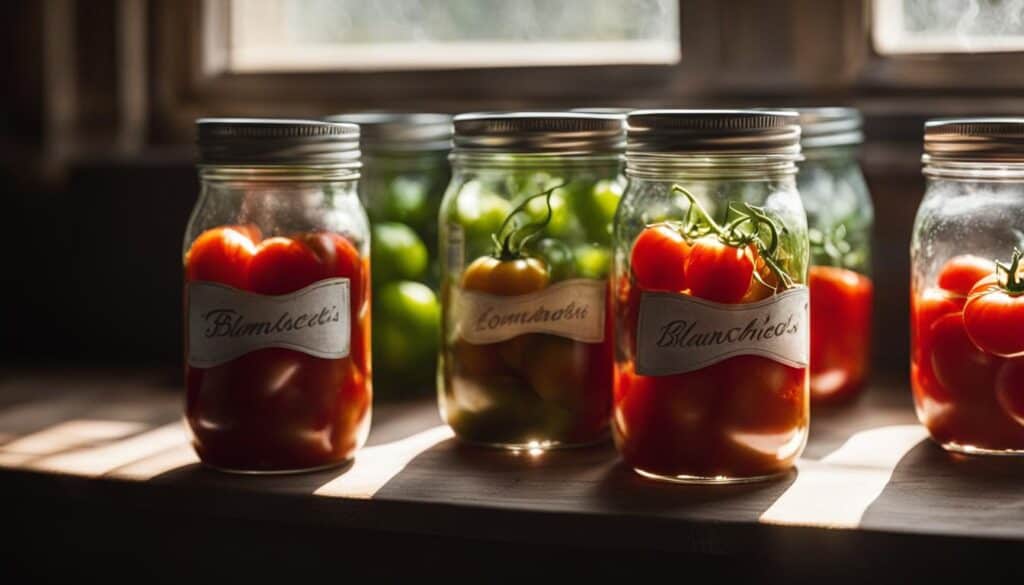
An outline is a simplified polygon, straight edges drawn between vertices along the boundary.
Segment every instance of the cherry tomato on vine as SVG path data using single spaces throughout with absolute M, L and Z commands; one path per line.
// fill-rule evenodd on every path
M 259 238 L 259 231 L 247 226 L 232 227 L 215 228 L 205 231 L 194 241 L 185 257 L 185 267 L 187 281 L 204 281 L 217 282 L 245 290 L 248 281 L 250 265 L 256 252 L 253 237 Z
M 691 246 L 679 231 L 666 224 L 655 224 L 647 227 L 641 232 L 634 244 L 631 256 L 631 266 L 638 287 L 647 290 L 680 292 L 688 287 L 685 272 L 686 260 L 691 250 Z
M 990 260 L 972 255 L 960 255 L 948 260 L 941 270 L 938 279 L 938 287 L 962 296 L 966 296 L 977 282 L 985 277 L 995 273 L 996 265 Z
M 548 269 L 540 259 L 525 257 L 504 260 L 490 256 L 482 256 L 469 265 L 462 276 L 462 287 L 467 290 L 473 290 L 498 295 L 512 296 L 530 293 L 545 288 L 549 280 Z
M 996 394 L 998 402 L 1004 411 L 1020 425 L 1024 425 L 1024 358 L 1017 358 L 1004 363 L 996 377 Z
M 964 320 L 968 337 L 980 348 L 988 352 L 1005 357 L 1015 357 L 1024 355 L 1024 284 L 1013 277 L 1007 285 L 1001 284 L 994 274 L 977 283 L 971 292 L 964 309 Z M 1015 284 L 1022 289 L 1014 293 Z
M 751 244 L 749 248 L 752 257 L 755 258 L 755 270 L 760 279 L 754 278 L 751 281 L 748 289 L 741 301 L 743 303 L 755 302 L 770 297 L 776 292 L 780 285 L 778 276 L 768 265 L 764 258 L 760 256 L 755 245 Z
M 734 247 L 723 243 L 713 236 L 706 236 L 695 241 L 686 261 L 686 275 L 687 283 L 693 295 L 705 299 L 721 303 L 736 303 L 742 300 L 750 287 L 755 266 L 755 262 L 749 247 Z

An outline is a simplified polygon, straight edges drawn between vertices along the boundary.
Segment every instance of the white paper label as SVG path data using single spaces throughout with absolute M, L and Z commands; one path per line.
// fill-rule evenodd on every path
M 638 374 L 652 376 L 666 375 L 694 371 L 737 355 L 758 355 L 795 367 L 807 367 L 809 347 L 809 294 L 806 286 L 789 290 L 758 302 L 745 304 L 720 304 L 687 295 L 671 293 L 642 293 L 637 327 L 636 370 Z
M 262 295 L 211 282 L 188 283 L 188 361 L 191 366 L 202 368 L 216 366 L 255 350 L 273 347 L 290 349 L 317 357 L 332 359 L 347 357 L 350 349 L 350 281 L 346 278 L 332 278 L 317 282 L 300 290 L 284 295 Z
M 598 343 L 604 340 L 606 281 L 582 278 L 563 281 L 533 293 L 515 296 L 504 296 L 461 290 L 454 308 L 458 331 L 462 338 L 473 344 L 484 344 L 500 342 L 527 333 L 547 333 L 587 343 Z

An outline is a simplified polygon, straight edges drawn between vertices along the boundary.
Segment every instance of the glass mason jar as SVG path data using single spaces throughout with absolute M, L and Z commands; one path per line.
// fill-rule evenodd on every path
M 809 296 L 806 282 L 809 248 L 805 214 L 795 181 L 800 149 L 797 113 L 743 110 L 649 110 L 632 112 L 627 119 L 627 188 L 614 221 L 612 286 L 616 342 L 613 435 L 623 459 L 641 475 L 662 480 L 699 483 L 752 481 L 788 471 L 805 446 L 809 421 Z
M 863 140 L 861 115 L 856 109 L 830 107 L 800 110 L 801 146 L 805 160 L 800 164 L 797 183 L 807 215 L 811 255 L 808 283 L 811 295 L 811 316 L 810 392 L 812 403 L 840 402 L 857 396 L 865 384 L 869 371 L 873 285 L 870 269 L 870 249 L 873 212 L 871 197 L 857 158 L 857 150 Z
M 976 454 L 1024 454 L 1024 271 L 1020 256 L 1024 246 L 1024 118 L 987 118 L 929 121 L 925 126 L 923 164 L 928 186 L 916 218 L 911 247 L 912 272 L 911 287 L 911 377 L 917 415 L 935 441 L 948 450 Z
M 440 202 L 450 177 L 448 158 L 451 148 L 452 123 L 450 115 L 422 113 L 355 113 L 329 117 L 331 121 L 357 123 L 361 131 L 362 167 L 359 190 L 372 224 L 373 296 L 373 354 L 376 365 L 375 390 L 378 397 L 400 398 L 416 395 L 432 389 L 435 382 L 440 321 L 440 306 L 436 293 L 439 277 L 437 250 L 437 219 Z
M 347 461 L 365 440 L 369 428 L 371 401 L 368 223 L 356 191 L 359 174 L 358 126 L 303 120 L 239 119 L 202 119 L 198 121 L 201 192 L 184 236 L 186 418 L 196 452 L 205 464 L 222 470 L 256 473 L 289 472 L 327 467 Z
M 477 444 L 535 450 L 592 443 L 606 437 L 611 399 L 611 336 L 607 308 L 610 261 L 611 222 L 622 191 L 623 117 L 574 113 L 504 113 L 456 116 L 452 181 L 443 200 L 440 217 L 442 276 L 442 345 L 438 386 L 441 415 L 461 440 Z

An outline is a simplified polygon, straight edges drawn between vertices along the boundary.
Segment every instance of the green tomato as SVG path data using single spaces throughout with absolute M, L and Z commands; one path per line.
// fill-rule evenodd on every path
M 562 241 L 554 238 L 544 238 L 532 245 L 532 254 L 544 261 L 548 268 L 550 281 L 555 282 L 572 277 L 574 272 L 574 259 L 572 250 Z
M 611 256 L 610 250 L 606 247 L 594 244 L 585 244 L 575 248 L 574 252 L 575 258 L 575 269 L 578 276 L 582 278 L 601 279 L 606 278 L 610 270 Z
M 599 180 L 588 189 L 577 191 L 572 201 L 575 214 L 579 217 L 586 232 L 586 236 L 589 241 L 606 245 L 610 244 L 612 223 L 622 192 L 622 185 L 616 180 Z
M 380 216 L 384 220 L 405 223 L 421 233 L 427 228 L 427 224 L 436 219 L 431 212 L 429 193 L 429 183 L 424 177 L 399 175 L 393 178 L 388 184 Z
M 392 379 L 402 378 L 419 383 L 432 380 L 440 332 L 441 306 L 433 290 L 418 282 L 400 281 L 387 284 L 377 290 L 373 307 L 373 354 L 375 370 Z
M 385 222 L 373 225 L 372 232 L 371 261 L 374 281 L 378 283 L 386 283 L 398 280 L 420 280 L 425 277 L 428 264 L 428 253 L 425 245 L 416 233 L 403 223 Z
M 471 181 L 463 185 L 455 202 L 455 207 L 454 211 L 456 220 L 465 230 L 467 245 L 474 253 L 480 253 L 490 248 L 491 235 L 496 234 L 512 209 L 511 203 L 493 192 L 486 190 L 479 181 Z

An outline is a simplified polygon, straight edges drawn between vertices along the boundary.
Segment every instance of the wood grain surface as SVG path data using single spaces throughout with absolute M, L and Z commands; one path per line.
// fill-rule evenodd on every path
M 339 469 L 297 475 L 256 477 L 222 474 L 198 465 L 181 426 L 180 395 L 170 377 L 151 372 L 12 372 L 0 376 L 0 486 L 20 499 L 12 521 L 34 535 L 46 517 L 76 535 L 86 529 L 73 518 L 101 515 L 105 532 L 124 536 L 124 522 L 147 535 L 157 523 L 170 534 L 198 524 L 211 535 L 227 529 L 251 539 L 272 527 L 289 526 L 297 547 L 304 536 L 327 531 L 340 542 L 401 543 L 422 555 L 433 546 L 483 547 L 476 562 L 515 550 L 567 551 L 558 558 L 592 558 L 595 551 L 613 551 L 624 558 L 690 559 L 717 560 L 726 571 L 780 570 L 777 575 L 820 576 L 840 569 L 854 582 L 873 570 L 897 577 L 979 570 L 1004 576 L 1020 571 L 1006 560 L 1024 551 L 1024 460 L 951 456 L 929 442 L 915 420 L 908 391 L 880 383 L 856 404 L 814 412 L 810 444 L 796 471 L 769 483 L 731 486 L 680 486 L 646 481 L 620 463 L 611 444 L 532 456 L 466 446 L 451 438 L 432 401 L 377 406 L 369 443 L 353 462 Z M 26 549 L 44 545 L 49 533 L 24 540 Z M 591 569 L 616 557 L 599 554 Z

